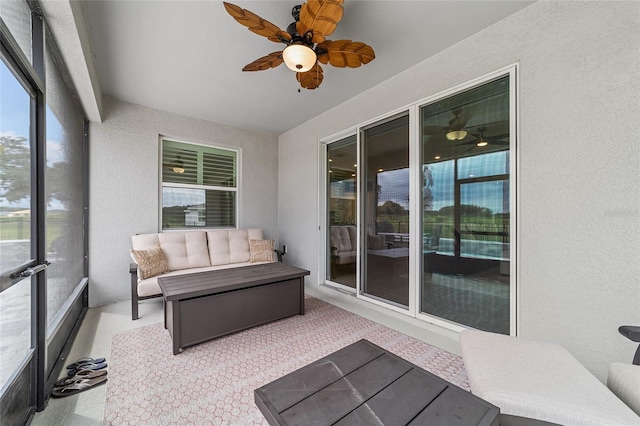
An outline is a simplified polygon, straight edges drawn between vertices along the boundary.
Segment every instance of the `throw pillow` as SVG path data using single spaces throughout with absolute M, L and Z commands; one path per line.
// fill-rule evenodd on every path
M 131 256 L 138 266 L 138 277 L 141 279 L 146 279 L 169 271 L 166 257 L 159 244 L 157 244 L 153 247 L 146 250 L 131 250 Z
M 274 250 L 275 240 L 255 240 L 251 239 L 250 242 L 250 263 L 259 262 L 275 262 L 276 260 L 275 254 Z

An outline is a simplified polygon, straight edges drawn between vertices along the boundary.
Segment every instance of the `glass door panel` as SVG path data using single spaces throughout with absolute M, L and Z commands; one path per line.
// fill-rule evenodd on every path
M 0 339 L 2 343 L 0 347 L 0 395 L 3 394 L 12 377 L 22 366 L 25 359 L 30 354 L 31 346 L 31 278 L 26 278 L 15 284 L 0 294 Z M 4 252 L 5 247 L 3 242 L 2 252 Z
M 363 252 L 363 293 L 374 298 L 405 308 L 409 305 L 409 160 L 409 118 L 407 113 L 397 118 L 369 127 L 362 131 L 362 165 L 361 176 L 364 180 L 363 191 L 363 232 L 365 236 L 362 240 Z
M 510 226 L 509 213 L 509 180 L 503 179 L 490 181 L 462 184 L 460 189 L 463 206 L 470 206 L 461 209 L 460 216 L 461 229 L 460 234 L 460 255 L 482 259 L 491 259 L 509 262 L 509 230 Z
M 327 244 L 327 280 L 356 289 L 357 239 L 357 147 L 356 135 L 354 135 L 328 145 L 327 152 L 327 208 L 328 226 L 329 232 Z
M 0 100 L 0 273 L 1 277 L 0 300 L 0 395 L 4 394 L 13 376 L 24 366 L 24 362 L 32 347 L 31 337 L 32 299 L 30 278 L 22 279 L 16 275 L 18 271 L 32 265 L 32 250 L 31 231 L 32 227 L 31 178 L 32 174 L 31 165 L 30 123 L 32 98 L 12 73 L 4 62 L 0 61 L 0 85 L 2 89 Z
M 459 324 L 493 332 L 509 334 L 511 281 L 510 272 L 510 133 L 510 106 L 509 77 L 507 76 L 425 106 L 421 108 L 422 158 L 423 184 L 422 198 L 423 212 L 422 223 L 423 267 L 421 284 L 420 311 Z

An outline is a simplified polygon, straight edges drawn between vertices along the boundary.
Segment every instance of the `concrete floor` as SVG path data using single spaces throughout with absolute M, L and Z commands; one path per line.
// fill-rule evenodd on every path
M 85 356 L 89 356 L 93 358 L 105 357 L 109 363 L 112 337 L 119 332 L 163 321 L 161 298 L 140 303 L 140 319 L 131 321 L 131 305 L 129 300 L 89 309 L 73 344 L 67 364 Z M 102 424 L 105 402 L 106 385 L 102 385 L 74 395 L 59 399 L 51 398 L 43 411 L 35 414 L 31 425 L 56 426 L 89 426 Z

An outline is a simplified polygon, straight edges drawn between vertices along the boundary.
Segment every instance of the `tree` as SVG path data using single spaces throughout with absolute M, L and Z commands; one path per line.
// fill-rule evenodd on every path
M 378 207 L 378 215 L 384 215 L 393 216 L 402 215 L 406 214 L 406 210 L 400 205 L 392 201 L 386 200 L 383 205 Z
M 470 205 L 462 204 L 460 207 L 460 214 L 468 216 L 482 216 L 487 217 L 492 216 L 492 211 L 488 208 L 474 205 Z M 439 213 L 443 215 L 453 215 L 454 206 L 445 206 L 440 209 Z
M 10 203 L 14 203 L 29 197 L 31 193 L 30 162 L 30 149 L 26 138 L 21 136 L 3 135 L 0 138 L 0 179 L 0 199 L 3 199 Z
M 9 203 L 16 203 L 31 196 L 31 152 L 26 138 L 21 136 L 1 135 L 0 140 L 0 200 L 4 200 Z M 67 162 L 57 162 L 46 168 L 46 192 L 45 197 L 48 203 L 55 199 L 68 206 L 74 197 L 68 191 L 68 180 L 72 179 Z

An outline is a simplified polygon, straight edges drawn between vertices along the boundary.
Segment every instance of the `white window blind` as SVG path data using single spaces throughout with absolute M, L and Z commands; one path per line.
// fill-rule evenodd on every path
M 237 155 L 236 151 L 174 141 L 163 138 L 162 143 L 162 229 L 199 228 L 221 228 L 236 227 L 237 185 Z

